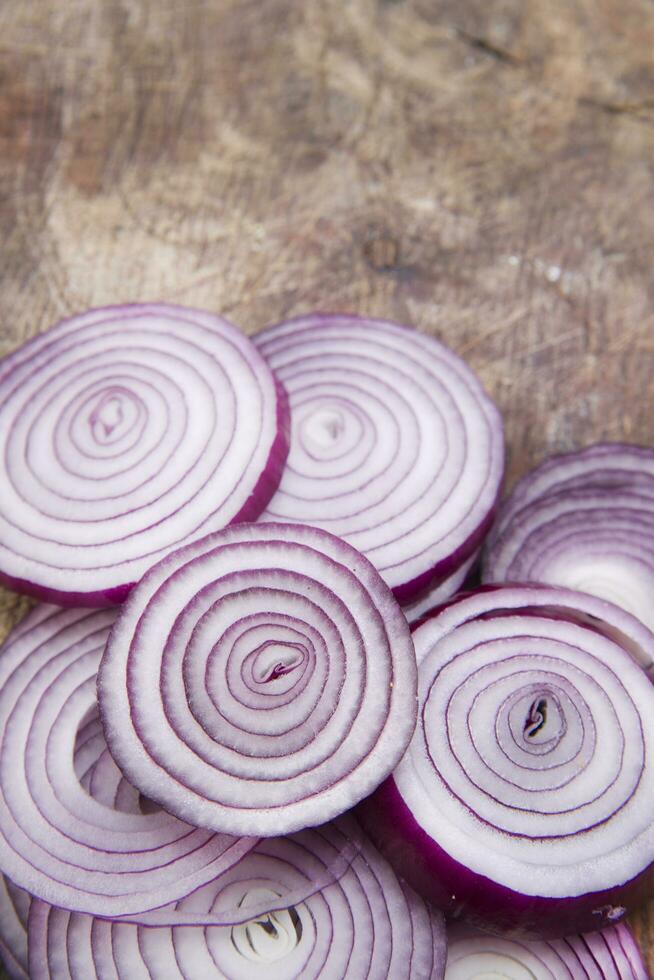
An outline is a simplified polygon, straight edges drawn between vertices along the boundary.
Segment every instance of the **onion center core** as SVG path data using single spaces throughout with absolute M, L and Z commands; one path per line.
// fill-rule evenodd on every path
M 544 692 L 532 701 L 524 725 L 524 735 L 527 743 L 541 744 L 558 737 L 563 733 L 563 718 L 558 700 L 551 692 Z
M 295 672 L 304 664 L 307 658 L 306 650 L 299 643 L 281 644 L 273 642 L 262 645 L 256 652 L 252 671 L 253 679 L 259 684 L 269 684 Z
M 315 462 L 321 462 L 325 465 L 345 457 L 358 447 L 360 451 L 366 425 L 364 420 L 352 406 L 321 397 L 311 398 L 297 422 L 298 448 Z
M 289 955 L 300 943 L 303 930 L 301 920 L 295 908 L 291 906 L 287 909 L 268 913 L 231 928 L 231 943 L 243 958 L 252 962 L 260 962 L 273 963 Z M 270 888 L 256 886 L 247 890 L 238 906 L 247 908 L 248 903 L 258 905 L 271 899 L 275 902 L 281 897 Z
M 539 684 L 530 684 L 517 691 L 505 702 L 502 714 L 507 718 L 509 730 L 515 742 L 525 752 L 540 755 L 544 751 L 549 753 L 557 747 L 567 732 L 566 712 L 568 699 L 562 691 L 557 692 L 554 686 Z
M 85 409 L 91 436 L 94 442 L 102 446 L 115 444 L 129 434 L 138 423 L 143 413 L 143 407 L 139 399 L 126 389 L 118 386 L 110 386 L 94 393 L 86 404 Z

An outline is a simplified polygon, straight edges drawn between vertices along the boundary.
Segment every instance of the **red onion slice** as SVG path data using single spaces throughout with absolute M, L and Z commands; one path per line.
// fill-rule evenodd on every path
M 232 527 L 175 552 L 148 573 L 122 608 L 104 654 L 98 680 L 99 703 L 109 749 L 130 782 L 169 811 L 198 825 L 230 833 L 272 836 L 321 823 L 347 810 L 378 785 L 398 762 L 414 730 L 416 710 L 416 663 L 408 624 L 389 590 L 371 564 L 346 543 L 316 528 L 290 525 L 258 524 Z
M 0 656 L 0 868 L 16 883 L 42 899 L 75 910 L 104 915 L 143 913 L 186 895 L 240 859 L 256 841 L 239 840 L 197 829 L 154 807 L 125 782 L 107 752 L 97 714 L 96 675 L 99 660 L 116 613 L 112 610 L 86 611 L 39 608 L 30 614 L 6 643 Z
M 654 615 L 650 598 L 654 589 L 654 449 L 605 444 L 549 460 L 523 479 L 505 503 L 485 552 L 483 581 L 532 581 L 578 589 L 611 600 L 636 615 L 650 628 L 654 628 Z
M 166 305 L 136 305 L 95 310 L 60 323 L 0 362 L 0 452 L 5 465 L 0 503 L 0 580 L 17 590 L 68 605 L 101 605 L 122 601 L 132 584 L 161 557 L 180 544 L 236 521 L 256 519 L 277 487 L 286 456 L 288 411 L 285 397 L 253 344 L 229 323 L 212 314 Z
M 174 928 L 147 928 L 77 916 L 35 901 L 30 917 L 30 967 L 33 980 L 98 977 L 116 980 L 163 977 L 167 980 L 206 980 L 229 977 L 233 980 L 282 980 L 288 978 L 347 980 L 443 978 L 446 939 L 441 915 L 429 912 L 424 903 L 404 886 L 374 848 L 367 842 L 341 878 L 298 904 L 288 903 L 302 881 L 305 889 L 349 842 L 352 821 L 348 819 L 289 837 L 263 840 L 239 865 L 176 905 L 181 914 L 218 917 L 235 906 L 245 911 L 271 901 L 276 908 L 231 927 L 178 926 Z M 358 847 L 361 835 L 355 830 Z
M 27 925 L 31 898 L 29 894 L 15 885 L 7 878 L 0 874 L 0 958 L 9 977 L 13 980 L 25 980 L 29 977 L 28 968 Z
M 484 557 L 483 580 L 487 582 L 541 582 L 582 590 L 612 601 L 637 616 L 650 628 L 654 628 L 651 596 L 654 591 L 654 451 L 635 446 L 604 444 L 548 460 L 521 481 L 504 505 L 497 526 L 489 540 Z
M 506 939 L 456 927 L 448 928 L 448 950 L 445 980 L 487 980 L 491 977 L 519 980 L 649 980 L 649 975 L 636 941 L 627 926 L 622 923 L 597 932 L 546 942 L 529 942 Z
M 477 552 L 492 518 L 503 470 L 502 419 L 471 369 L 456 355 L 433 338 L 390 322 L 347 316 L 315 314 L 270 327 L 253 339 L 288 391 L 292 421 L 291 449 L 280 487 L 261 519 L 311 524 L 341 536 L 370 559 L 401 602 L 408 602 L 453 575 L 466 559 Z
M 367 829 L 413 884 L 445 910 L 517 935 L 557 936 L 596 929 L 615 922 L 653 889 L 654 827 L 651 817 L 654 775 L 650 762 L 654 748 L 654 688 L 612 626 L 571 610 L 574 593 L 535 587 L 490 588 L 457 600 L 413 632 L 419 666 L 419 719 L 414 737 L 400 765 L 362 810 Z
M 491 538 L 502 532 L 518 511 L 532 502 L 560 490 L 572 490 L 583 488 L 593 491 L 618 491 L 650 486 L 654 475 L 654 452 L 651 448 L 622 443 L 597 443 L 583 449 L 550 457 L 521 479 L 503 503 Z

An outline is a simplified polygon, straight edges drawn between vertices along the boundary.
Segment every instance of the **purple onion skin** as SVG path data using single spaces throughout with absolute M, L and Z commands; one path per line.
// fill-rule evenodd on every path
M 263 511 L 278 489 L 287 460 L 290 447 L 290 411 L 288 395 L 284 387 L 277 377 L 273 377 L 277 398 L 277 433 L 271 448 L 267 464 L 247 501 L 229 524 L 254 522 Z
M 501 488 L 492 507 L 489 512 L 471 535 L 453 553 L 431 568 L 415 578 L 392 589 L 394 596 L 400 604 L 406 604 L 420 599 L 421 594 L 432 588 L 436 587 L 458 569 L 476 550 L 481 548 L 494 523 L 498 510 Z M 478 562 L 474 563 L 476 570 Z
M 135 584 L 131 583 L 114 588 L 87 593 L 64 592 L 54 589 L 46 588 L 27 580 L 12 577 L 0 572 L 0 586 L 12 591 L 40 601 L 66 607 L 96 608 L 122 604 Z
M 488 879 L 455 860 L 424 832 L 401 797 L 391 775 L 372 795 L 358 805 L 357 815 L 366 832 L 381 852 L 415 891 L 450 918 L 461 919 L 477 928 L 512 938 L 529 940 L 562 938 L 573 934 L 596 931 L 616 923 L 635 911 L 651 896 L 654 889 L 654 866 L 645 869 L 641 874 L 617 887 L 603 891 L 559 898 L 524 895 Z

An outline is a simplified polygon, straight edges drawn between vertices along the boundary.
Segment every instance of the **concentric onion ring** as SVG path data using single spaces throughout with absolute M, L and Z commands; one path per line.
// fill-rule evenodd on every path
M 498 412 L 469 367 L 437 340 L 393 323 L 350 316 L 312 315 L 270 327 L 254 338 L 257 346 L 288 391 L 292 418 L 291 449 L 280 487 L 261 519 L 313 524 L 344 538 L 370 559 L 401 602 L 408 602 L 452 576 L 479 548 L 492 517 L 503 469 L 502 424 Z
M 631 654 L 619 642 L 619 631 L 574 611 L 575 593 L 535 587 L 490 588 L 455 601 L 413 632 L 419 664 L 419 720 L 413 740 L 394 774 L 367 804 L 364 816 L 369 833 L 400 863 L 407 878 L 442 907 L 515 934 L 562 935 L 595 929 L 618 920 L 653 887 L 654 835 L 651 806 L 654 795 L 654 729 L 654 688 Z
M 546 942 L 522 942 L 454 927 L 448 929 L 448 954 L 445 980 L 480 980 L 492 977 L 498 980 L 591 980 L 648 980 L 649 976 L 636 941 L 627 926 L 622 923 L 597 932 Z
M 132 584 L 156 561 L 176 546 L 238 520 L 254 520 L 277 488 L 286 456 L 288 411 L 285 396 L 251 342 L 229 323 L 211 314 L 165 305 L 136 305 L 95 310 L 63 322 L 28 343 L 0 363 L 0 453 L 4 462 L 0 507 L 0 579 L 14 589 L 68 605 L 101 605 L 122 601 Z
M 423 902 L 403 885 L 377 851 L 367 842 L 344 874 L 336 882 L 298 904 L 287 904 L 290 896 L 307 888 L 349 843 L 351 820 L 343 820 L 290 837 L 263 840 L 239 865 L 176 905 L 180 915 L 220 918 L 224 910 L 255 908 L 269 900 L 276 909 L 231 927 L 178 926 L 174 928 L 150 928 L 99 920 L 34 903 L 29 922 L 31 976 L 36 980 L 86 980 L 90 976 L 127 980 L 137 977 L 164 977 L 168 980 L 210 980 L 214 978 L 282 980 L 288 978 L 347 980 L 443 978 L 445 943 L 442 916 L 429 912 Z
M 85 611 L 37 607 L 7 640 L 0 657 L 0 868 L 17 884 L 50 903 L 100 915 L 142 913 L 184 896 L 239 860 L 256 841 L 240 840 L 199 830 L 145 802 L 121 775 L 107 752 L 97 714 L 96 673 L 100 657 L 116 614 L 113 610 Z
M 409 628 L 393 596 L 371 564 L 346 543 L 318 529 L 292 525 L 257 524 L 234 526 L 175 552 L 148 573 L 122 608 L 104 654 L 98 680 L 99 703 L 109 749 L 126 777 L 146 795 L 192 823 L 235 834 L 274 835 L 321 823 L 347 810 L 378 785 L 399 760 L 414 730 L 416 709 L 416 664 Z
M 496 528 L 490 537 L 485 552 L 483 581 L 533 581 L 582 590 L 609 599 L 636 615 L 650 628 L 654 628 L 654 614 L 651 599 L 654 589 L 654 449 L 618 444 L 600 444 L 581 451 L 552 458 L 526 476 L 503 505 Z
M 27 925 L 31 898 L 29 894 L 5 877 L 0 874 L 0 958 L 9 977 L 13 980 L 29 980 L 28 968 Z

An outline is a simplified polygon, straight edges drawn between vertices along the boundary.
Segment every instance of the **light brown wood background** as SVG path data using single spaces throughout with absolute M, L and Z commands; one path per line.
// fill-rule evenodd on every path
M 510 483 L 545 454 L 602 439 L 654 441 L 654 2 L 647 0 L 232 0 L 1 0 L 0 16 L 0 355 L 68 313 L 108 302 L 162 299 L 221 311 L 249 332 L 279 318 L 317 308 L 361 312 L 407 321 L 442 338 L 477 370 L 506 415 Z M 654 966 L 653 905 L 633 921 Z M 4 632 L 25 604 L 0 592 L 0 618 Z

